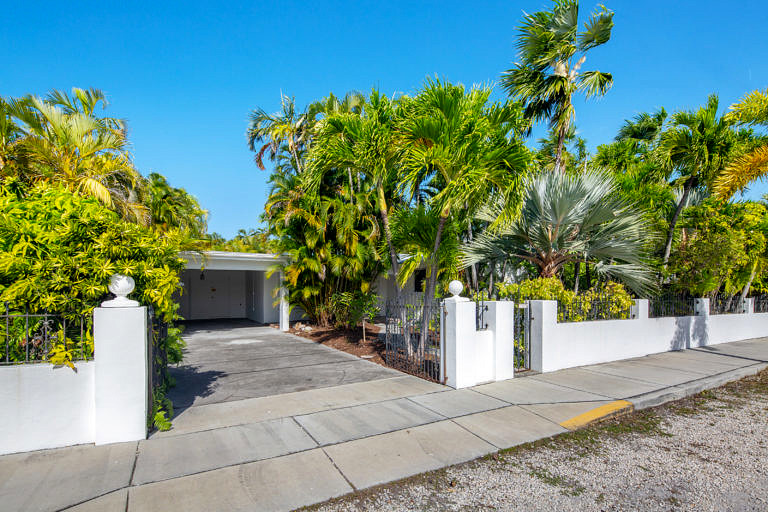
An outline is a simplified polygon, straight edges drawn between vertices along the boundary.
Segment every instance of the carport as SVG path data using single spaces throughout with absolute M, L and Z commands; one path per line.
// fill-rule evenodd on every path
M 246 319 L 262 324 L 279 323 L 280 329 L 287 332 L 289 325 L 289 310 L 284 289 L 280 288 L 283 274 L 278 271 L 267 277 L 268 271 L 277 264 L 282 263 L 282 256 L 274 254 L 240 253 L 217 251 L 206 251 L 201 253 L 183 252 L 179 255 L 187 261 L 186 268 L 182 274 L 183 291 L 179 299 L 181 316 L 188 320 Z M 278 290 L 279 303 L 275 305 L 275 290 Z

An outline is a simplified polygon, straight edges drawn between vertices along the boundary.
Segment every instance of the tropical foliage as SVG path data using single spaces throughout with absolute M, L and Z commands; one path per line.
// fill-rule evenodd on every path
M 286 253 L 290 261 L 283 269 L 292 304 L 301 307 L 319 323 L 345 322 L 337 304 L 357 295 L 375 293 L 380 276 L 396 277 L 400 294 L 418 271 L 426 297 L 440 295 L 449 279 L 463 279 L 473 296 L 496 296 L 517 283 L 556 279 L 564 291 L 585 296 L 622 286 L 641 296 L 672 287 L 700 295 L 762 289 L 763 268 L 761 235 L 765 208 L 755 202 L 725 203 L 707 199 L 715 195 L 727 200 L 766 173 L 766 138 L 758 132 L 768 121 L 766 92 L 753 92 L 723 113 L 717 96 L 712 94 L 700 108 L 642 113 L 623 123 L 613 141 L 599 146 L 593 155 L 576 128 L 575 96 L 604 96 L 614 83 L 611 73 L 582 69 L 593 49 L 610 42 L 614 27 L 613 12 L 602 6 L 581 20 L 578 0 L 556 0 L 550 9 L 525 15 L 518 28 L 517 61 L 500 79 L 508 100 L 493 102 L 490 86 L 465 87 L 429 77 L 413 94 L 389 97 L 374 89 L 366 96 L 354 91 L 340 97 L 332 94 L 301 109 L 291 97 L 281 95 L 280 111 L 274 114 L 255 108 L 246 135 L 260 169 L 271 161 L 270 192 L 263 216 L 274 250 Z M 550 130 L 534 149 L 524 144 L 534 124 L 548 120 Z M 725 215 L 733 215 L 743 227 L 728 233 L 717 227 Z M 723 254 L 712 254 L 723 243 Z
M 619 280 L 639 294 L 653 289 L 654 280 L 645 260 L 647 243 L 653 236 L 646 221 L 632 205 L 618 194 L 613 180 L 609 176 L 591 172 L 571 176 L 552 171 L 530 181 L 521 215 L 508 226 L 497 230 L 487 230 L 465 246 L 465 261 L 470 264 L 479 261 L 516 259 L 533 265 L 541 278 L 550 278 L 558 275 L 566 264 L 573 263 L 592 265 L 598 278 Z M 499 216 L 498 208 L 492 205 L 481 212 L 480 218 L 491 222 Z
M 6 302 L 12 311 L 46 312 L 74 320 L 87 315 L 108 296 L 107 284 L 112 273 L 121 273 L 133 277 L 136 283 L 134 297 L 144 304 L 153 306 L 158 316 L 169 322 L 177 318 L 177 305 L 173 296 L 179 285 L 178 274 L 184 263 L 179 257 L 179 240 L 171 235 L 160 235 L 148 228 L 124 220 L 96 200 L 75 194 L 62 185 L 39 183 L 26 190 L 23 197 L 5 187 L 0 187 L 0 302 Z M 181 341 L 177 338 L 168 338 L 169 361 L 174 362 L 181 360 Z M 67 351 L 83 348 L 66 346 Z
M 501 84 L 512 97 L 524 102 L 526 115 L 533 123 L 547 118 L 556 136 L 554 170 L 563 170 L 562 152 L 566 136 L 571 128 L 575 115 L 573 95 L 579 91 L 588 97 L 604 95 L 613 84 L 612 74 L 598 71 L 582 71 L 581 67 L 585 63 L 588 51 L 609 41 L 613 25 L 613 13 L 602 6 L 585 22 L 583 31 L 578 31 L 579 13 L 579 0 L 557 0 L 553 9 L 525 15 L 523 23 L 519 28 L 518 46 L 520 61 L 502 75 Z

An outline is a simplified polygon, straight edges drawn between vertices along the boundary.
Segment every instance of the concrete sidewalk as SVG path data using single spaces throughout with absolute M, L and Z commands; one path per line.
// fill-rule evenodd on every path
M 0 457 L 0 502 L 6 510 L 141 511 L 223 511 L 290 510 L 364 488 L 465 461 L 506 448 L 581 427 L 601 417 L 656 405 L 753 374 L 768 366 L 768 338 L 669 353 L 509 380 L 458 391 L 404 375 L 278 395 L 189 407 L 176 418 L 172 431 L 154 434 L 148 441 L 94 447 L 89 445 Z

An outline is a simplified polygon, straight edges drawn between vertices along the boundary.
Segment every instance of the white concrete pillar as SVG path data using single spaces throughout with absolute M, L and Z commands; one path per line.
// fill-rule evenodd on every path
M 745 297 L 744 312 L 747 314 L 754 314 L 754 301 L 755 301 L 754 297 L 747 297 L 746 299 Z
M 284 285 L 284 276 L 281 271 L 279 274 L 279 283 L 280 287 L 279 292 L 279 329 L 284 332 L 289 330 L 290 326 L 290 311 L 287 296 L 287 291 Z
M 696 316 L 709 317 L 710 313 L 710 298 L 696 298 L 694 301 L 694 315 Z
M 489 331 L 493 332 L 494 342 L 494 380 L 499 381 L 513 378 L 515 366 L 515 340 L 514 323 L 515 303 L 511 301 L 494 301 L 485 303 L 488 307 L 486 314 L 486 319 Z
M 445 332 L 445 350 L 446 384 L 456 389 L 472 386 L 476 383 L 474 377 L 475 373 L 474 369 L 475 355 L 471 342 L 477 333 L 475 322 L 476 304 L 466 298 L 455 296 L 445 300 L 445 318 L 444 322 Z
M 530 300 L 529 304 L 531 319 L 530 328 L 531 332 L 530 337 L 530 356 L 531 370 L 539 372 L 552 371 L 551 362 L 549 367 L 547 366 L 548 356 L 547 350 L 548 348 L 545 342 L 548 336 L 552 336 L 557 324 L 557 301 L 553 300 Z
M 147 307 L 102 307 L 94 309 L 95 411 L 95 445 L 146 439 L 148 411 L 148 363 L 147 346 L 148 340 Z
M 649 299 L 635 299 L 634 303 L 631 307 L 630 312 L 630 319 L 649 319 Z

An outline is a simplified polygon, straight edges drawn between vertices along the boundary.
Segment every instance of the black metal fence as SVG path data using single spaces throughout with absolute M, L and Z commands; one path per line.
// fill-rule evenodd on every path
M 745 313 L 746 311 L 745 303 L 742 302 L 739 295 L 730 295 L 720 294 L 709 299 L 710 315 L 726 314 L 734 314 Z
M 425 311 L 423 298 L 419 297 L 410 300 L 402 297 L 398 300 L 387 301 L 386 306 L 385 361 L 386 365 L 404 372 L 432 381 L 442 383 L 444 379 L 441 370 L 442 353 L 441 340 L 441 333 L 443 309 L 441 301 L 431 301 Z
M 529 301 L 524 301 L 520 303 L 515 303 L 513 328 L 514 332 L 515 372 L 521 372 L 527 371 L 531 369 L 530 361 L 531 313 Z
M 0 316 L 0 338 L 3 342 L 0 346 L 0 365 L 7 365 L 42 362 L 51 362 L 61 364 L 74 361 L 88 360 L 93 358 L 92 320 L 90 316 L 50 314 L 46 312 L 38 313 L 30 313 L 27 307 L 22 311 L 11 309 L 9 303 L 4 303 Z
M 755 297 L 754 298 L 754 313 L 768 313 L 768 295 L 760 295 Z
M 630 318 L 631 308 L 632 304 L 623 304 L 608 297 L 577 296 L 569 303 L 558 301 L 558 310 L 557 314 L 558 322 L 575 322 L 601 320 L 626 319 Z
M 168 333 L 168 324 L 154 315 L 154 309 L 150 305 L 147 309 L 147 341 L 148 345 L 147 349 L 148 363 L 148 405 L 147 409 L 149 417 L 147 422 L 151 424 L 152 419 L 155 390 L 166 382 L 168 376 L 167 371 L 168 362 L 166 346 L 166 340 Z
M 475 302 L 476 306 L 476 330 L 488 330 L 488 324 L 486 320 L 486 313 L 489 309 L 487 305 L 484 300 L 480 299 Z
M 680 293 L 666 293 L 649 299 L 649 317 L 653 318 L 685 316 L 693 316 L 695 313 L 695 298 L 686 294 Z

